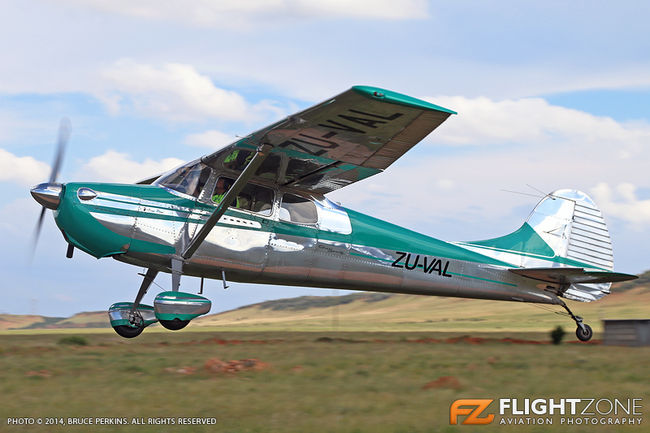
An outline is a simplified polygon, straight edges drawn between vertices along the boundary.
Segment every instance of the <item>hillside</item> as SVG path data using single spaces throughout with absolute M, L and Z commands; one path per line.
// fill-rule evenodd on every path
M 245 330 L 320 331 L 324 330 L 357 331 L 457 331 L 469 332 L 490 331 L 545 331 L 560 324 L 568 330 L 574 326 L 568 317 L 553 313 L 563 311 L 560 307 L 512 302 L 505 302 L 452 298 L 360 292 L 342 296 L 307 296 L 262 302 L 233 310 L 197 318 L 190 326 L 196 330 Z M 599 301 L 591 303 L 569 302 L 571 308 L 596 330 L 602 328 L 602 319 L 648 318 L 650 310 L 650 271 L 642 274 L 638 280 L 613 285 L 612 293 Z M 0 330 L 23 329 L 109 328 L 106 311 L 78 313 L 69 318 L 47 317 L 32 315 L 0 315 Z
M 104 311 L 96 312 L 84 312 L 78 313 L 68 318 L 60 317 L 51 317 L 35 315 L 16 315 L 4 314 L 0 315 L 0 330 L 25 329 L 51 329 L 74 328 L 110 328 L 107 313 Z
M 515 331 L 519 330 L 532 331 L 547 330 L 554 326 L 561 325 L 572 329 L 574 325 L 569 318 L 552 313 L 563 311 L 560 307 L 522 303 L 408 295 L 390 295 L 370 293 L 361 293 L 337 297 L 303 297 L 265 302 L 195 319 L 193 327 L 217 327 L 232 330 L 293 330 L 388 331 Z M 591 303 L 569 302 L 576 314 L 585 316 L 586 322 L 598 330 L 601 326 L 600 320 L 618 318 L 646 318 L 650 309 L 650 286 L 640 286 L 612 294 L 597 302 Z

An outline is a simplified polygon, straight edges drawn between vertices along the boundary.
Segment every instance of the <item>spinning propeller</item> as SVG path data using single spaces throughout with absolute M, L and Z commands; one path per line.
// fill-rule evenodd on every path
M 69 119 L 63 118 L 60 123 L 59 127 L 57 144 L 55 156 L 48 182 L 37 185 L 30 190 L 32 196 L 42 207 L 34 232 L 32 248 L 32 256 L 39 238 L 46 209 L 56 210 L 60 202 L 60 196 L 63 189 L 62 184 L 56 182 L 61 166 L 66 147 L 70 136 L 71 126 Z

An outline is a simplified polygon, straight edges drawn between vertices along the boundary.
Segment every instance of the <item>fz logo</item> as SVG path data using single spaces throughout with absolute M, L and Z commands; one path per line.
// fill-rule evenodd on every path
M 483 425 L 491 423 L 494 420 L 495 414 L 489 414 L 483 417 L 479 417 L 483 412 L 493 401 L 492 399 L 460 399 L 453 402 L 450 408 L 450 424 L 457 425 L 458 415 L 467 415 L 467 417 L 460 423 L 464 425 Z

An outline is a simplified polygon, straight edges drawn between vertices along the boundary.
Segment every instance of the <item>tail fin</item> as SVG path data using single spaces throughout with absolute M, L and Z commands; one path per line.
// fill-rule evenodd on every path
M 549 275 L 547 271 L 551 268 L 579 268 L 599 277 L 595 283 L 578 283 L 576 276 L 564 280 L 571 285 L 567 288 L 565 284 L 561 295 L 567 298 L 586 302 L 598 299 L 609 293 L 610 281 L 617 281 L 622 274 L 611 274 L 614 268 L 613 255 L 610 236 L 602 214 L 593 201 L 587 194 L 576 190 L 562 189 L 549 194 L 539 202 L 526 221 L 517 231 L 502 237 L 480 241 L 459 243 L 462 246 L 509 263 L 518 268 L 537 268 L 539 275 Z M 554 273 L 550 278 L 566 278 L 566 272 Z M 528 277 L 548 281 L 548 279 L 534 278 L 530 272 L 516 272 Z
M 535 208 L 526 222 L 553 250 L 556 256 L 577 262 L 570 265 L 612 271 L 614 267 L 612 247 L 609 233 L 601 212 L 590 197 L 581 191 L 562 189 L 554 192 L 545 197 Z

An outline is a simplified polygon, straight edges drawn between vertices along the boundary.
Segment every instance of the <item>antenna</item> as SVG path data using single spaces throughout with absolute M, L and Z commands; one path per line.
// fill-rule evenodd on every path
M 555 200 L 555 197 L 547 193 L 545 193 L 539 189 L 529 184 L 526 184 L 528 187 L 542 194 L 544 198 L 545 197 L 549 197 Z
M 500 191 L 529 196 L 537 198 L 551 197 L 549 198 L 556 199 L 551 194 L 545 193 L 539 189 L 529 184 L 526 184 L 526 186 L 532 189 L 540 194 L 540 195 L 523 192 L 504 189 L 500 189 Z
M 539 195 L 522 192 L 509 190 L 504 189 L 500 189 L 500 191 L 506 192 L 523 195 L 539 198 L 541 197 Z

